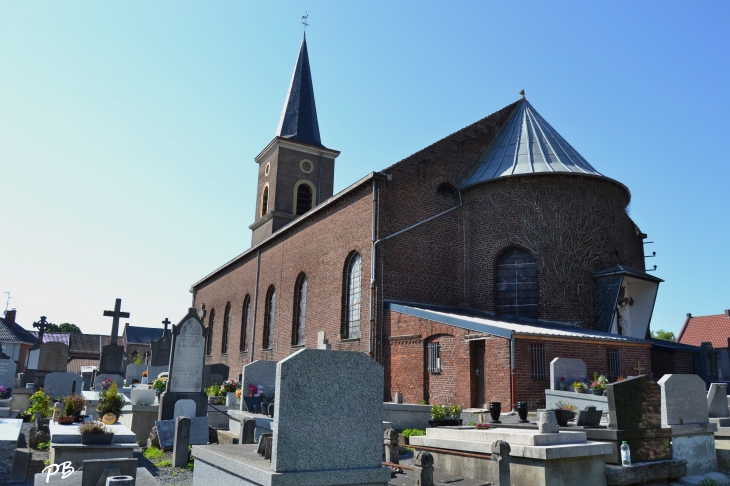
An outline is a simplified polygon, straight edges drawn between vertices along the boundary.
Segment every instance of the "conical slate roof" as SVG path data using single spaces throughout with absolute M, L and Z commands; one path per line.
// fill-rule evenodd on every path
M 547 123 L 527 100 L 522 100 L 512 117 L 504 126 L 494 142 L 473 172 L 462 185 L 463 188 L 488 180 L 515 175 L 535 173 L 568 172 L 601 176 L 554 128 Z
M 277 136 L 315 145 L 322 146 L 320 138 L 311 74 L 306 41 L 306 36 L 303 37 L 297 61 L 277 131 Z

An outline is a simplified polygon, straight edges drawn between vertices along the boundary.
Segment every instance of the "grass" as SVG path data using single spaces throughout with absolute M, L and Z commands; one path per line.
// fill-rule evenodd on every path
M 187 470 L 192 471 L 194 470 L 194 463 L 195 462 L 191 461 L 189 463 L 188 461 L 187 467 L 186 465 Z
M 37 445 L 37 449 L 40 450 L 48 450 L 50 446 L 50 442 L 39 442 Z
M 161 459 L 164 455 L 164 451 L 158 448 L 153 446 L 148 448 L 144 451 L 144 456 L 149 459 L 151 460 L 156 459 Z
M 162 460 L 154 464 L 158 467 L 167 467 L 172 465 L 172 462 L 169 460 Z

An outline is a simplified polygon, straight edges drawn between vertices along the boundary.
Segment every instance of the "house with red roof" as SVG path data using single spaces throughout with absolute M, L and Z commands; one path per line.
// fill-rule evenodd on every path
M 730 308 L 722 314 L 702 316 L 693 316 L 688 312 L 686 319 L 677 339 L 678 343 L 696 346 L 700 346 L 704 342 L 710 342 L 715 350 L 722 349 L 728 349 L 728 339 L 730 339 Z

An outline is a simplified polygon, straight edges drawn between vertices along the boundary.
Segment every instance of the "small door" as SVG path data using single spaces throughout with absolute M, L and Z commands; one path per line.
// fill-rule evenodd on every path
M 485 403 L 485 376 L 484 365 L 485 343 L 484 339 L 470 342 L 470 359 L 471 381 L 471 406 L 474 408 L 482 408 Z

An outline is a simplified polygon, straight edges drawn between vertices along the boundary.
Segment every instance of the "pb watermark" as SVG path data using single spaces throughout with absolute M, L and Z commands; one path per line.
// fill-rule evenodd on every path
M 71 475 L 75 470 L 71 465 L 71 461 L 68 461 L 61 464 L 62 465 L 54 464 L 50 465 L 44 468 L 42 472 L 47 474 L 46 483 L 49 483 L 50 476 L 54 475 L 60 472 L 62 475 L 62 479 L 64 479 Z

